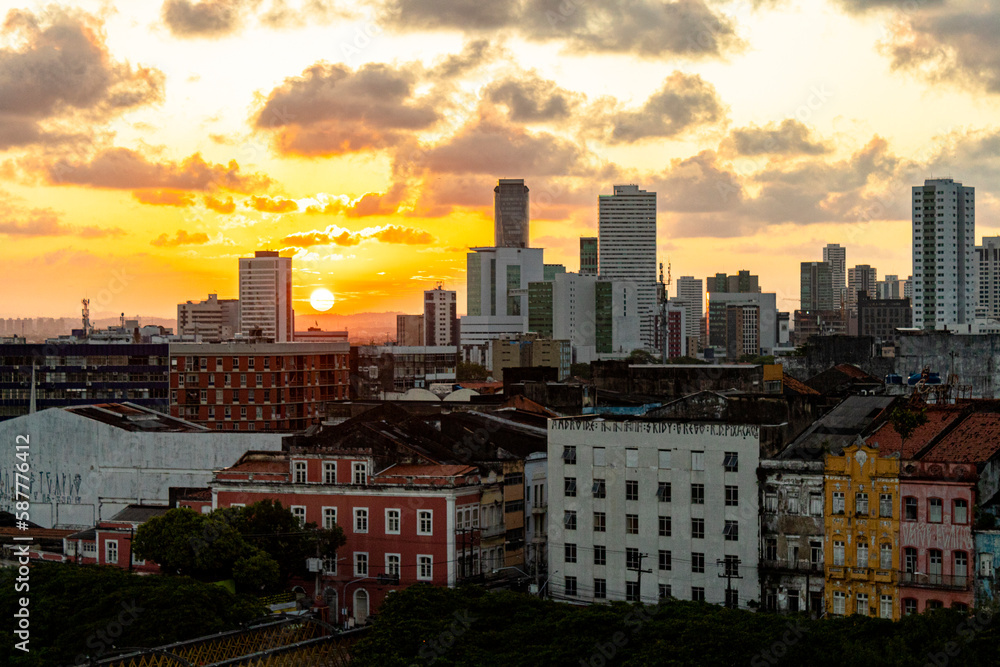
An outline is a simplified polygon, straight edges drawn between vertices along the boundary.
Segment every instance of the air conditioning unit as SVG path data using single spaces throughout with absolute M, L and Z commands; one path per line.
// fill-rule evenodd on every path
M 307 570 L 313 573 L 317 573 L 322 571 L 322 567 L 323 561 L 319 558 L 309 558 L 306 560 L 307 564 Z

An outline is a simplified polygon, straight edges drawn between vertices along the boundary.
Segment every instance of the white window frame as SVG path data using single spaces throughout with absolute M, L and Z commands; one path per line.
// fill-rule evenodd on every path
M 846 597 L 844 592 L 838 591 L 834 591 L 832 596 L 833 600 L 833 614 L 836 615 L 844 616 L 846 612 Z
M 705 471 L 705 451 L 691 451 L 691 471 Z
M 299 484 L 306 483 L 308 478 L 308 465 L 306 460 L 293 460 L 292 464 L 293 478 L 293 484 Z
M 370 567 L 369 556 L 368 552 L 362 552 L 356 551 L 354 554 L 353 564 L 354 568 L 354 577 L 364 577 L 369 576 Z M 359 564 L 363 558 L 364 564 L 364 572 L 359 568 Z
M 401 553 L 385 553 L 385 574 L 389 576 L 401 576 Z M 391 557 L 395 559 L 395 569 L 393 572 L 392 564 L 390 561 Z
M 368 471 L 368 466 L 367 462 L 363 462 L 355 461 L 352 466 L 352 483 L 359 485 L 367 485 Z M 359 474 L 361 481 L 359 481 Z
M 105 540 L 105 563 L 112 564 L 117 564 L 119 561 L 119 549 L 118 540 Z M 113 550 L 114 558 L 111 557 Z
M 387 508 L 385 511 L 385 534 L 399 535 L 401 530 L 401 510 L 398 508 Z M 392 528 L 393 519 L 395 522 L 395 528 Z
M 337 506 L 322 506 L 322 519 L 323 523 L 322 527 L 325 529 L 331 529 L 336 527 L 337 523 Z M 328 521 L 330 512 L 332 512 L 332 522 Z
M 880 618 L 888 619 L 892 619 L 893 615 L 893 600 L 891 595 L 880 595 Z
M 417 510 L 417 535 L 424 536 L 429 536 L 433 535 L 433 510 L 425 509 L 423 510 Z M 424 525 L 425 521 L 429 524 L 428 529 L 424 530 Z
M 353 532 L 359 534 L 364 534 L 368 533 L 370 528 L 369 521 L 370 516 L 367 507 L 355 507 L 353 510 Z M 363 518 L 364 524 L 364 528 L 359 530 L 359 519 Z
M 337 465 L 336 461 L 323 461 L 323 483 L 330 485 L 337 483 Z M 331 475 L 332 471 L 332 481 L 330 481 Z
M 426 554 L 417 554 L 416 558 L 417 566 L 417 581 L 433 581 L 433 556 Z M 424 569 L 425 565 L 428 569 L 428 574 L 424 575 Z
M 298 519 L 300 526 L 304 526 L 306 522 L 306 506 L 300 505 L 290 505 L 290 510 L 294 516 Z

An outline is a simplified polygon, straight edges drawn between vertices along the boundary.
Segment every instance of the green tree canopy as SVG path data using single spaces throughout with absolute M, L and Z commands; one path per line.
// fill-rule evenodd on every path
M 485 381 L 490 375 L 489 370 L 482 365 L 470 362 L 458 362 L 456 370 L 456 381 Z

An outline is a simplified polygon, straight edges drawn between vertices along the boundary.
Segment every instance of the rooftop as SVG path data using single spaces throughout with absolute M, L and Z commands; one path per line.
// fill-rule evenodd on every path
M 68 407 L 63 409 L 67 412 L 81 416 L 129 431 L 166 432 L 212 432 L 207 428 L 133 403 L 123 402 Z
M 108 521 L 113 522 L 143 523 L 154 517 L 163 515 L 172 508 L 168 506 L 154 505 L 143 505 L 135 504 L 128 506 L 110 518 Z

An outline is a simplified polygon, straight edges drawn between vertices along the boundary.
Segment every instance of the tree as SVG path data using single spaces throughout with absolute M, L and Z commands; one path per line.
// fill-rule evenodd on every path
M 187 508 L 175 508 L 142 524 L 135 532 L 132 547 L 138 557 L 156 562 L 167 573 L 189 576 L 208 581 L 231 578 L 233 564 L 236 560 L 253 555 L 254 549 L 233 526 L 228 523 L 220 512 L 204 515 Z
M 254 591 L 261 594 L 272 592 L 279 588 L 281 580 L 279 564 L 265 552 L 259 551 L 248 557 L 241 558 L 233 564 L 233 578 L 238 589 L 242 591 Z
M 490 374 L 489 370 L 482 365 L 470 362 L 458 362 L 456 370 L 456 381 L 486 381 Z
M 591 379 L 592 375 L 592 369 L 590 363 L 573 363 L 570 367 L 570 375 L 586 379 Z
M 904 408 L 897 408 L 889 415 L 889 420 L 892 425 L 901 438 L 901 445 L 905 443 L 919 427 L 927 423 L 928 419 L 926 415 L 926 410 L 921 410 L 917 411 Z
M 640 348 L 638 348 L 631 351 L 627 358 L 627 362 L 634 364 L 652 364 L 657 362 L 656 357 L 648 351 Z

